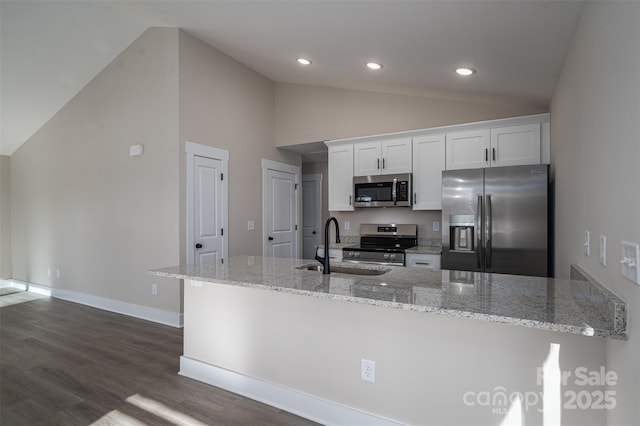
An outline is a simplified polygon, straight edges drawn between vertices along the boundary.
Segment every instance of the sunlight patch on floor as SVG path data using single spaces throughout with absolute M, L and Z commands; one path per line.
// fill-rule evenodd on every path
M 207 425 L 187 415 L 173 409 L 159 402 L 142 396 L 136 393 L 135 395 L 131 396 L 126 399 L 127 402 L 156 416 L 176 425 L 201 426 L 207 426 Z

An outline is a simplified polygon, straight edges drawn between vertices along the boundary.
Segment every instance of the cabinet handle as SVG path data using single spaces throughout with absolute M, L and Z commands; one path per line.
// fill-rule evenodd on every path
M 428 266 L 431 264 L 428 262 L 415 262 L 416 265 L 424 265 Z
M 385 169 L 385 160 L 383 157 L 382 162 L 382 168 Z
M 349 195 L 349 204 L 351 207 L 352 203 L 352 195 Z
M 488 149 L 485 149 L 485 162 L 488 162 Z
M 416 202 L 416 194 L 414 191 L 413 198 L 413 203 L 415 206 Z
M 378 157 L 377 162 L 377 169 L 380 169 L 380 160 Z
M 496 152 L 495 148 L 492 148 L 492 154 L 493 160 L 495 163 L 496 159 Z

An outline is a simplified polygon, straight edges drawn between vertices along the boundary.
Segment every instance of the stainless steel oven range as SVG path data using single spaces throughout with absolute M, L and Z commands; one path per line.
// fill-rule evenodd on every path
M 355 263 L 369 263 L 385 265 L 394 265 L 405 266 L 405 250 L 417 245 L 417 225 L 413 224 L 362 224 L 360 227 L 360 246 L 343 247 L 343 261 Z

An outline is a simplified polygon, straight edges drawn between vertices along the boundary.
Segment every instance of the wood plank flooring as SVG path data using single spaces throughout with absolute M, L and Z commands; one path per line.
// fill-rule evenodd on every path
M 59 425 L 144 425 L 314 425 L 310 421 L 246 398 L 178 375 L 180 356 L 182 352 L 182 330 L 51 298 L 45 298 L 0 308 L 0 425 L 54 424 Z

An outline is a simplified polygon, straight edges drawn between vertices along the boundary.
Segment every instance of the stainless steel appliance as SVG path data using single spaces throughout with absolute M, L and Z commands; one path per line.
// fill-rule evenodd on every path
M 549 179 L 548 165 L 537 165 L 446 171 L 442 173 L 442 251 L 441 265 L 443 269 L 539 276 L 547 276 L 551 274 L 549 250 L 550 242 L 548 232 L 549 201 L 548 197 Z
M 357 176 L 353 178 L 355 203 L 354 201 L 354 207 L 411 207 L 412 175 L 409 173 L 405 174 L 378 175 L 370 176 Z
M 370 263 L 386 265 L 394 265 L 405 266 L 405 249 L 413 247 L 417 245 L 417 225 L 413 224 L 362 224 L 360 228 L 360 246 L 343 247 L 343 261 L 355 263 Z

